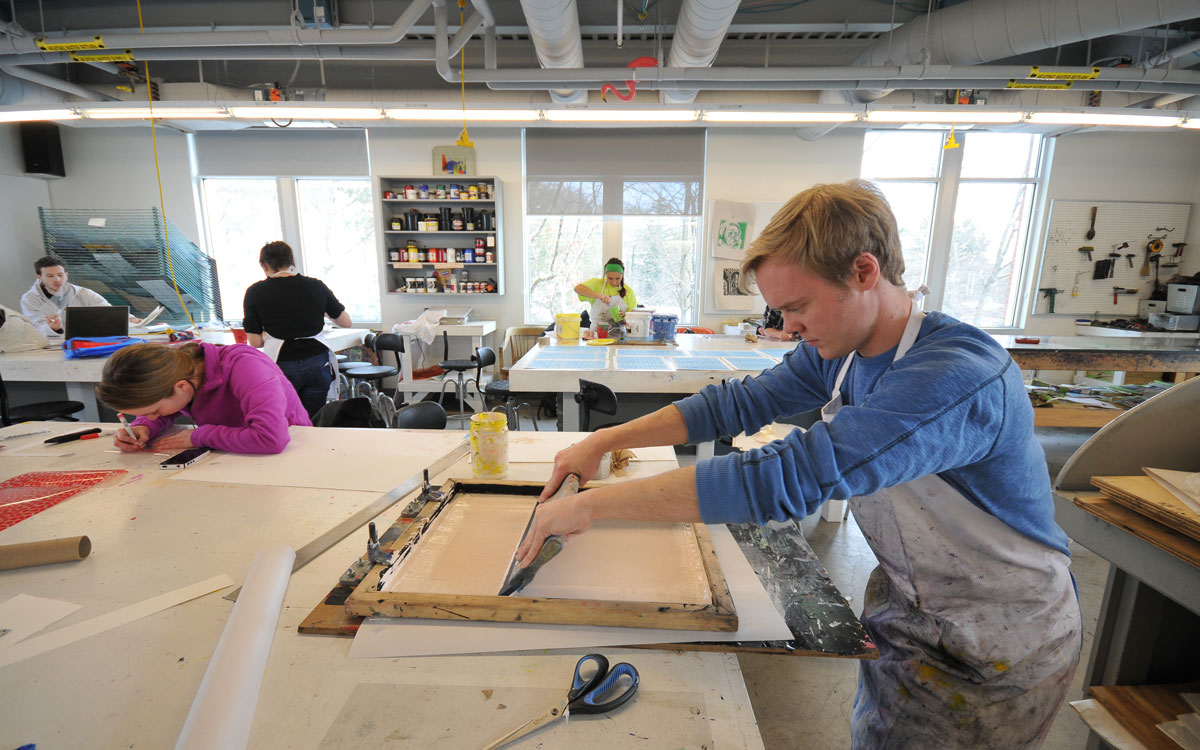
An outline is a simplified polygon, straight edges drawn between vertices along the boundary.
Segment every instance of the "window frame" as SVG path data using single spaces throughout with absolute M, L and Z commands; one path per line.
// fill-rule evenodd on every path
M 928 242 L 928 254 L 923 275 L 924 283 L 930 291 L 922 303 L 925 310 L 941 310 L 945 297 L 959 189 L 965 183 L 1022 184 L 1031 186 L 1033 192 L 1027 233 L 1021 255 L 1014 263 L 1014 290 L 1013 313 L 1008 325 L 980 327 L 987 332 L 1008 333 L 1023 329 L 1028 321 L 1030 293 L 1029 285 L 1036 272 L 1039 241 L 1044 216 L 1054 139 L 1041 135 L 1037 151 L 1037 163 L 1032 177 L 961 177 L 963 158 L 972 131 L 955 134 L 960 143 L 958 148 L 942 150 L 936 176 L 876 177 L 862 177 L 874 183 L 890 183 L 921 182 L 935 185 L 934 205 Z M 948 133 L 943 134 L 943 145 Z
M 299 191 L 296 183 L 301 180 L 344 181 L 354 181 L 363 182 L 373 191 L 371 178 L 356 175 L 344 176 L 310 175 L 296 176 L 204 174 L 196 176 L 197 194 L 203 220 L 203 231 L 206 245 L 205 252 L 212 258 L 213 241 L 210 231 L 209 208 L 204 187 L 204 180 L 273 180 L 276 184 L 279 219 L 283 235 L 281 239 L 293 248 L 298 273 L 304 274 L 306 261 L 304 244 L 302 240 L 299 210 Z M 379 299 L 379 320 L 353 320 L 355 326 L 381 325 L 383 313 L 383 300 Z M 377 262 L 377 258 L 372 257 L 372 263 Z M 374 227 L 374 217 L 372 213 L 372 221 Z

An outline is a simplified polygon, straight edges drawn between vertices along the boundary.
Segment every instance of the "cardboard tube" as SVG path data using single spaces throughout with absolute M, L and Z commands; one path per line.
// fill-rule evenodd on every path
M 15 569 L 62 562 L 77 561 L 89 556 L 91 549 L 91 542 L 87 536 L 76 536 L 74 537 L 0 546 L 0 570 Z

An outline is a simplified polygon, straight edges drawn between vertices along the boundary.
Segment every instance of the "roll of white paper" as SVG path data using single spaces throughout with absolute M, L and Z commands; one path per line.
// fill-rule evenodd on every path
M 294 550 L 286 545 L 263 547 L 257 554 L 248 572 L 241 592 L 222 633 L 176 744 L 176 750 L 223 749 L 246 748 L 264 673 L 295 556 Z

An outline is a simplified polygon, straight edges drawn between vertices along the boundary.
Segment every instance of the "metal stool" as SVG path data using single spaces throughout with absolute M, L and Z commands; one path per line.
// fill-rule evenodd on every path
M 444 397 L 447 383 L 455 386 L 455 394 L 459 403 L 459 422 L 460 428 L 466 429 L 465 397 L 466 393 L 466 384 L 473 381 L 482 402 L 483 396 L 483 391 L 480 386 L 483 368 L 494 365 L 496 361 L 495 351 L 489 347 L 479 347 L 469 360 L 444 360 L 438 363 L 441 368 L 449 373 L 457 373 L 457 380 L 447 379 L 443 381 L 438 400 L 439 405 Z M 476 369 L 476 375 L 472 378 L 464 378 L 464 372 L 470 369 Z
M 351 397 L 364 396 L 370 399 L 383 411 L 388 408 L 383 405 L 381 401 L 386 400 L 392 405 L 385 413 L 385 418 L 389 419 L 394 413 L 394 403 L 375 385 L 387 377 L 397 376 L 398 371 L 395 367 L 380 365 L 367 365 L 349 369 L 344 374 L 350 383 L 350 391 Z

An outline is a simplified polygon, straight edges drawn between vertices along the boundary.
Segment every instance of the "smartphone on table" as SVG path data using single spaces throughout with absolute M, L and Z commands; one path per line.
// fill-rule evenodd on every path
M 194 464 L 210 452 L 210 449 L 206 447 L 197 447 L 185 450 L 165 460 L 160 463 L 160 468 L 168 470 L 173 469 L 181 469 Z

